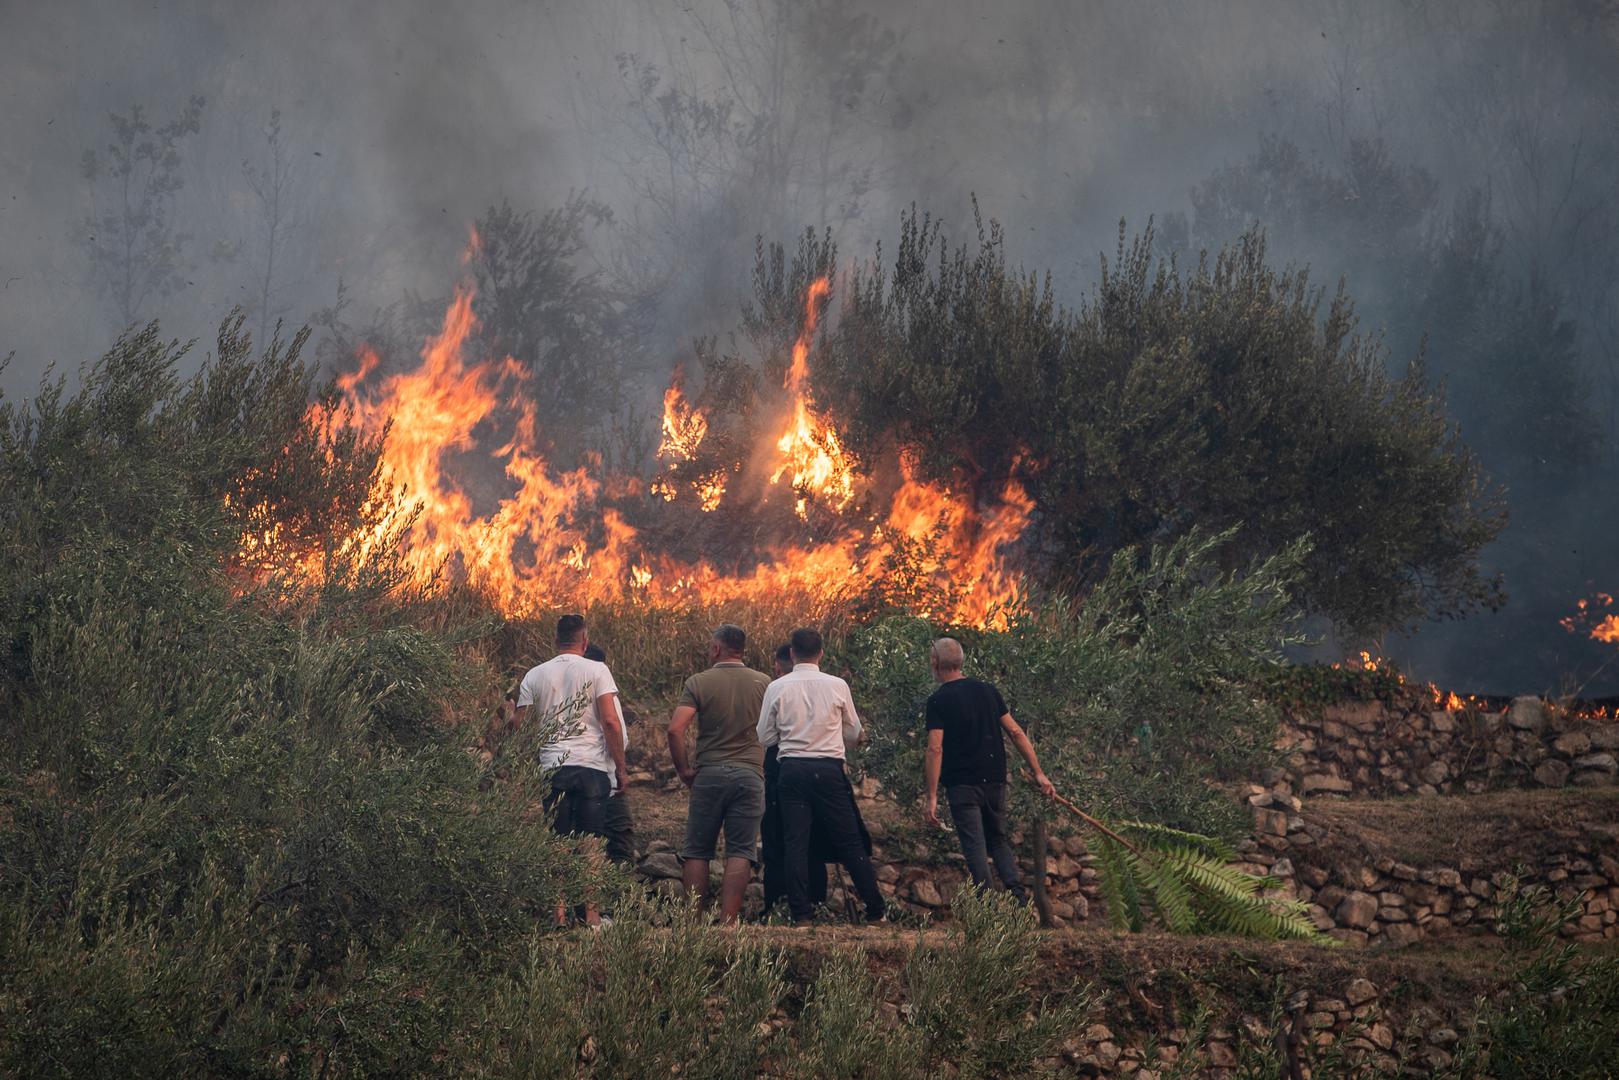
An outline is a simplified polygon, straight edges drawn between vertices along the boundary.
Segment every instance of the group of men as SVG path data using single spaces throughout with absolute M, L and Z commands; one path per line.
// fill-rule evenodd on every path
M 746 636 L 743 628 L 728 623 L 715 630 L 708 645 L 709 667 L 687 679 L 666 731 L 676 773 L 689 789 L 688 817 L 680 859 L 686 892 L 709 905 L 710 868 L 723 833 L 725 856 L 718 909 L 723 922 L 738 919 L 755 866 L 762 864 L 766 912 L 785 897 L 794 924 L 810 923 L 826 895 L 826 862 L 843 864 L 870 921 L 883 920 L 886 908 L 871 860 L 871 844 L 844 768 L 847 751 L 862 740 L 862 723 L 845 680 L 820 669 L 824 643 L 818 630 L 801 628 L 776 650 L 774 679 L 745 665 Z M 556 657 L 529 670 L 519 687 L 511 724 L 556 723 L 556 735 L 545 742 L 540 763 L 553 771 L 546 805 L 560 834 L 599 836 L 623 849 L 628 828 L 625 722 L 616 684 L 579 615 L 566 615 L 556 625 Z M 1021 901 L 1025 896 L 1006 821 L 1007 785 L 1005 738 L 1010 736 L 1042 792 L 1052 792 L 1032 745 L 994 686 L 963 675 L 963 650 L 956 640 L 940 637 L 929 649 L 929 663 L 939 687 L 927 700 L 924 820 L 937 827 L 941 783 L 974 885 L 988 887 L 991 860 L 1004 887 Z M 587 905 L 583 917 L 594 925 L 598 915 Z

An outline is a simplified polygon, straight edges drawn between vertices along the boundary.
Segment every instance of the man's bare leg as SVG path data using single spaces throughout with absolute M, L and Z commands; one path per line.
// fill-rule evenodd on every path
M 687 859 L 682 863 L 682 882 L 687 897 L 697 896 L 701 910 L 706 911 L 710 903 L 710 891 L 709 860 Z
M 751 880 L 752 862 L 744 857 L 727 857 L 724 866 L 721 894 L 721 921 L 728 924 L 736 922 L 739 917 L 745 898 L 747 887 Z

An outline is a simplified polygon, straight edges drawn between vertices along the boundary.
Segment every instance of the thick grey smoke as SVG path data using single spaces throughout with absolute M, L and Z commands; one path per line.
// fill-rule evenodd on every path
M 93 278 L 84 221 L 110 189 L 83 179 L 80 159 L 110 142 L 109 115 L 140 105 L 158 127 L 204 96 L 198 129 L 178 140 L 171 231 L 187 238 L 173 277 L 137 306 L 174 336 L 207 338 L 226 310 L 241 304 L 253 326 L 282 317 L 295 326 L 335 302 L 342 282 L 354 326 L 413 296 L 435 304 L 456 278 L 469 223 L 494 203 L 543 213 L 579 192 L 612 211 L 591 225 L 584 261 L 637 300 L 648 373 L 660 378 L 701 333 L 724 333 L 748 284 L 755 234 L 789 241 L 805 227 L 831 228 L 846 259 L 867 257 L 914 201 L 968 235 L 972 197 L 1005 226 L 1014 258 L 1052 274 L 1065 299 L 1080 298 L 1123 218 L 1136 228 L 1156 214 L 1165 252 L 1217 245 L 1254 215 L 1268 225 L 1277 257 L 1309 261 L 1324 283 L 1344 275 L 1367 323 L 1387 329 L 1392 363 L 1404 365 L 1430 331 L 1430 366 L 1452 386 L 1452 408 L 1511 497 L 1516 519 L 1488 561 L 1508 574 L 1509 609 L 1383 644 L 1421 677 L 1488 692 L 1562 688 L 1564 676 L 1586 677 L 1614 652 L 1556 628 L 1579 595 L 1619 588 L 1615 433 L 1619 390 L 1619 11 L 1600 1 L 1394 4 L 1326 0 L 1181 4 L 1157 0 L 857 3 L 852 0 L 576 0 L 572 3 L 173 3 L 64 2 L 0 7 L 8 52 L 0 117 L 0 348 L 17 354 L 0 379 L 9 395 L 27 394 L 50 363 L 69 369 L 106 347 L 124 320 Z M 1476 311 L 1435 327 L 1437 306 L 1413 306 L 1460 235 L 1460 209 L 1470 204 L 1495 253 L 1490 310 L 1533 293 L 1556 301 L 1541 341 L 1570 334 L 1558 354 L 1481 368 L 1493 331 Z M 1545 410 L 1513 405 L 1566 367 L 1578 377 L 1581 456 Z M 1290 179 L 1254 166 L 1266 145 L 1297 154 Z M 1586 692 L 1619 692 L 1618 663 L 1590 683 Z M 1389 166 L 1374 176 L 1361 167 L 1371 145 Z

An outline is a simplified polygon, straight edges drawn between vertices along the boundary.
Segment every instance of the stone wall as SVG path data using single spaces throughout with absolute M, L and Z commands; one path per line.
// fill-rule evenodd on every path
M 1223 1077 L 1238 1075 L 1244 1052 L 1258 1045 L 1278 1048 L 1280 1059 L 1305 1060 L 1337 1050 L 1349 1066 L 1366 1069 L 1372 1075 L 1421 1075 L 1442 1070 L 1452 1062 L 1468 1021 L 1465 1008 L 1421 1006 L 1397 1012 L 1385 1005 L 1385 991 L 1368 978 L 1357 976 L 1339 984 L 1297 989 L 1286 998 L 1281 1016 L 1244 1012 L 1229 1022 L 1211 1027 L 1198 1038 L 1179 1025 L 1145 1033 L 1116 1022 L 1093 1023 L 1068 1051 L 1068 1061 L 1084 1074 L 1153 1080 L 1166 1074 Z
M 1619 778 L 1619 721 L 1574 716 L 1536 697 L 1520 697 L 1501 710 L 1436 710 L 1418 694 L 1393 701 L 1356 701 L 1329 705 L 1317 711 L 1297 708 L 1285 720 L 1278 745 L 1286 757 L 1281 773 L 1299 794 L 1375 797 L 1408 794 L 1478 793 L 1506 788 L 1607 785 Z
M 1297 798 L 1262 790 L 1253 795 L 1256 836 L 1240 845 L 1248 870 L 1277 877 L 1294 896 L 1307 902 L 1316 925 L 1337 939 L 1363 944 L 1400 945 L 1431 937 L 1495 932 L 1495 897 L 1515 864 L 1523 866 L 1525 883 L 1546 885 L 1563 901 L 1579 901 L 1579 917 L 1563 931 L 1574 940 L 1619 939 L 1619 822 L 1574 822 L 1538 837 L 1533 856 L 1501 850 L 1490 856 L 1464 854 L 1444 864 L 1414 865 L 1371 851 L 1347 849 L 1328 827 L 1313 819 Z

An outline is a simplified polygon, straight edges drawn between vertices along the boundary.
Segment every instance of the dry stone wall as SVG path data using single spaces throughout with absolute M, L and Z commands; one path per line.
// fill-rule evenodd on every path
M 1579 902 L 1578 916 L 1563 932 L 1577 941 L 1619 937 L 1619 822 L 1594 822 L 1546 832 L 1532 861 L 1504 851 L 1489 857 L 1469 854 L 1445 864 L 1413 865 L 1376 852 L 1345 850 L 1297 798 L 1260 790 L 1253 797 L 1256 836 L 1240 845 L 1249 870 L 1279 878 L 1288 892 L 1307 903 L 1314 923 L 1333 937 L 1358 944 L 1405 945 L 1428 937 L 1495 932 L 1496 898 L 1517 863 L 1523 867 L 1525 883 L 1546 885 L 1564 902 Z
M 1345 702 L 1314 710 L 1294 709 L 1284 724 L 1278 746 L 1286 756 L 1281 771 L 1300 795 L 1368 797 L 1415 794 L 1479 793 L 1507 788 L 1609 785 L 1619 781 L 1619 720 L 1574 716 L 1537 697 L 1520 697 L 1501 710 L 1437 710 L 1413 694 L 1401 700 Z

